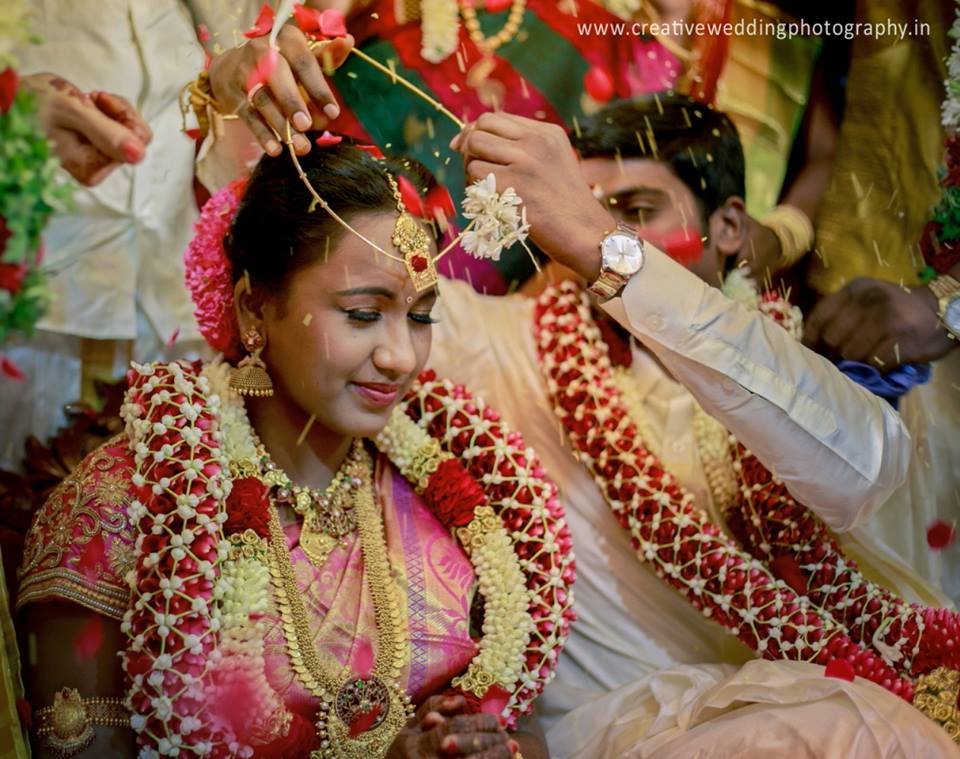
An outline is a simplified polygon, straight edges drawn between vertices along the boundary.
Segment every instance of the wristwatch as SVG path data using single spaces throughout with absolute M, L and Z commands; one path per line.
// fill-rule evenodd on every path
M 642 241 L 631 227 L 620 222 L 615 230 L 605 235 L 600 243 L 601 263 L 601 271 L 597 280 L 589 287 L 590 291 L 598 296 L 603 302 L 619 295 L 629 279 L 644 266 L 644 249 Z
M 949 275 L 941 275 L 930 282 L 928 286 L 938 301 L 938 306 L 937 310 L 938 316 L 952 338 L 960 338 L 960 281 Z

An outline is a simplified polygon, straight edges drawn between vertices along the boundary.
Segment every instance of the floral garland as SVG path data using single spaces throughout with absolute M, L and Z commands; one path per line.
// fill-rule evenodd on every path
M 265 485 L 237 469 L 238 463 L 255 460 L 256 450 L 241 399 L 228 391 L 227 364 L 198 365 L 179 363 L 134 367 L 122 412 L 135 456 L 134 495 L 129 515 L 139 533 L 136 543 L 136 567 L 127 578 L 134 595 L 121 627 L 129 640 L 123 663 L 131 684 L 129 698 L 142 756 L 294 756 L 310 748 L 313 732 L 296 714 L 292 718 L 264 678 L 262 633 L 254 620 L 270 606 L 269 577 L 259 554 L 266 536 L 270 504 Z M 426 373 L 377 442 L 446 526 L 454 530 L 472 559 L 487 611 L 478 654 L 455 683 L 475 706 L 503 714 L 512 727 L 551 678 L 569 630 L 575 564 L 556 489 L 518 435 L 506 430 L 496 414 L 463 390 Z M 246 705 L 242 717 L 218 714 L 217 705 L 225 700 Z
M 43 252 L 40 235 L 51 214 L 67 205 L 72 194 L 72 184 L 57 181 L 58 161 L 37 120 L 35 96 L 18 86 L 17 61 L 13 53 L 14 44 L 30 41 L 27 4 L 15 0 L 0 11 L 0 145 L 4 146 L 0 154 L 0 346 L 15 333 L 30 335 L 47 308 L 50 298 L 46 281 L 47 275 L 41 267 Z M 12 376 L 19 376 L 19 372 L 3 362 L 2 369 Z
M 538 302 L 535 314 L 535 335 L 549 393 L 578 458 L 589 468 L 620 524 L 630 532 L 633 547 L 661 578 L 677 589 L 707 617 L 712 618 L 765 658 L 809 661 L 830 666 L 835 662 L 909 700 L 914 688 L 880 658 L 851 639 L 843 625 L 799 595 L 761 563 L 740 549 L 692 503 L 692 499 L 641 441 L 616 388 L 610 381 L 611 363 L 598 328 L 592 322 L 589 301 L 577 285 L 568 282 L 548 289 Z
M 945 165 L 940 174 L 941 196 L 920 238 L 920 247 L 926 266 L 920 273 L 921 280 L 925 283 L 946 272 L 960 260 L 960 137 L 958 133 L 960 129 L 960 8 L 948 35 L 955 40 L 947 61 L 948 77 L 945 83 L 946 95 L 941 108 L 942 124 L 947 134 L 945 142 Z

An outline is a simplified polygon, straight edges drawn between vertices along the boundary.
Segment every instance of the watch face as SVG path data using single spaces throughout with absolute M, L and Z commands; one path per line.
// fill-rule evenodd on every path
M 948 330 L 956 335 L 960 335 L 960 296 L 955 296 L 948 303 L 943 314 L 943 321 Z
M 613 271 L 622 276 L 630 276 L 639 271 L 643 263 L 643 252 L 641 243 L 629 235 L 621 233 L 613 233 L 604 239 L 602 245 L 602 261 L 604 267 Z

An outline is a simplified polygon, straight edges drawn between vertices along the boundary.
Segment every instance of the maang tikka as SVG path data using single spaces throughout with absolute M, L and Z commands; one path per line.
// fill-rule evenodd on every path
M 255 327 L 251 327 L 242 335 L 241 340 L 249 354 L 240 361 L 236 368 L 232 370 L 229 382 L 231 388 L 240 395 L 244 396 L 267 397 L 272 396 L 274 391 L 273 384 L 266 367 L 260 355 L 266 344 L 263 335 Z

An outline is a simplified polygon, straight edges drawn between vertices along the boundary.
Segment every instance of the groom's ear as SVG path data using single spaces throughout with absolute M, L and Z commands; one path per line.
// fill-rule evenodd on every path
M 743 199 L 739 197 L 734 196 L 729 198 L 718 208 L 711 215 L 709 219 L 709 237 L 714 248 L 720 257 L 724 259 L 738 255 L 746 244 L 748 236 L 749 220 Z

